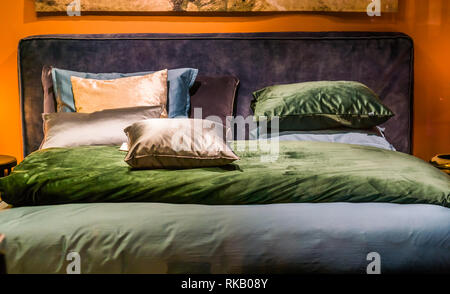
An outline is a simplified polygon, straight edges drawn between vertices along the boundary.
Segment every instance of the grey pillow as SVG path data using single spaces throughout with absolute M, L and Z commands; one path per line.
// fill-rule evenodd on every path
M 162 110 L 161 106 L 146 106 L 144 107 L 138 107 L 115 109 L 105 110 L 92 113 L 76 113 L 64 112 L 43 114 L 44 136 L 40 149 L 56 147 L 70 147 L 92 145 L 120 145 L 128 140 L 124 132 L 125 128 L 134 123 L 143 120 L 151 118 L 159 118 Z

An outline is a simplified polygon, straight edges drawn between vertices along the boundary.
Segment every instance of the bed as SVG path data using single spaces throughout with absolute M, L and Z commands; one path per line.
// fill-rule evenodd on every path
M 449 273 L 450 268 L 450 180 L 448 176 L 422 161 L 409 155 L 412 149 L 413 69 L 413 43 L 409 37 L 401 33 L 335 32 L 307 33 L 226 34 L 196 34 L 58 35 L 29 37 L 21 41 L 19 47 L 19 74 L 25 161 L 14 171 L 15 176 L 1 182 L 3 189 L 13 184 L 21 188 L 9 189 L 20 206 L 0 211 L 0 232 L 6 236 L 0 244 L 0 251 L 5 253 L 8 273 L 66 273 L 69 252 L 76 252 L 81 256 L 81 273 L 366 273 L 373 252 L 381 257 L 381 273 Z M 117 147 L 90 146 L 68 151 L 36 152 L 42 140 L 42 104 L 41 68 L 47 64 L 75 70 L 95 72 L 135 72 L 159 68 L 193 67 L 209 74 L 231 74 L 240 78 L 240 85 L 234 105 L 234 115 L 251 116 L 252 92 L 269 84 L 327 80 L 345 80 L 358 81 L 370 86 L 397 115 L 382 126 L 386 138 L 397 151 L 370 146 L 291 140 L 280 142 L 281 151 L 277 162 L 263 164 L 254 160 L 261 154 L 249 152 L 236 153 L 242 158 L 237 164 L 223 168 L 147 171 L 131 174 Z M 251 137 L 252 130 L 246 130 L 247 138 Z

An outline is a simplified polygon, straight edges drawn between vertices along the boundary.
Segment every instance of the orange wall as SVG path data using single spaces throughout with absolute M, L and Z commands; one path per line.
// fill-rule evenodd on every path
M 224 17 L 204 16 L 200 17 L 188 16 L 122 16 L 36 17 L 34 10 L 34 0 L 21 0 L 19 1 L 3 1 L 0 14 L 0 33 L 0 154 L 10 154 L 22 159 L 22 147 L 16 60 L 17 56 L 17 45 L 20 39 L 27 36 L 39 34 L 76 33 L 177 33 L 240 32 L 289 31 L 363 30 L 372 31 L 400 31 L 408 34 L 414 38 L 416 47 L 415 82 L 414 154 L 426 160 L 436 153 L 450 153 L 450 0 L 400 0 L 400 13 L 371 18 L 363 14 L 275 14 L 244 17 L 240 16 Z

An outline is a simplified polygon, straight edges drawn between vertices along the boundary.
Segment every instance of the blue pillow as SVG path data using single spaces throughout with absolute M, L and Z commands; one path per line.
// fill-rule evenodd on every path
M 133 76 L 140 76 L 154 73 L 154 71 L 145 72 L 129 73 L 125 74 L 121 73 L 97 73 L 99 74 L 72 71 L 55 68 L 52 69 L 52 75 L 55 98 L 58 106 L 58 112 L 76 112 L 70 77 L 73 76 L 83 78 L 101 80 L 108 80 Z M 169 70 L 168 73 L 168 103 L 167 101 L 168 114 L 170 118 L 179 117 L 189 117 L 190 99 L 189 90 L 195 82 L 198 73 L 198 69 L 184 68 Z

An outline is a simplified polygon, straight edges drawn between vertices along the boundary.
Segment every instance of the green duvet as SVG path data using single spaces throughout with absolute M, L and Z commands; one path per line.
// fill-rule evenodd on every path
M 32 153 L 18 166 L 10 176 L 0 179 L 0 188 L 2 200 L 14 206 L 45 205 L 51 204 L 103 202 L 153 202 L 218 205 L 258 204 L 315 202 L 382 202 L 408 204 L 420 203 L 440 205 L 450 207 L 450 177 L 421 160 L 405 154 L 371 147 L 333 143 L 311 142 L 280 142 L 280 152 L 277 160 L 273 162 L 262 162 L 260 152 L 254 151 L 236 152 L 241 159 L 234 164 L 224 167 L 181 170 L 133 170 L 123 161 L 125 153 L 119 151 L 117 147 L 98 146 L 48 149 Z

